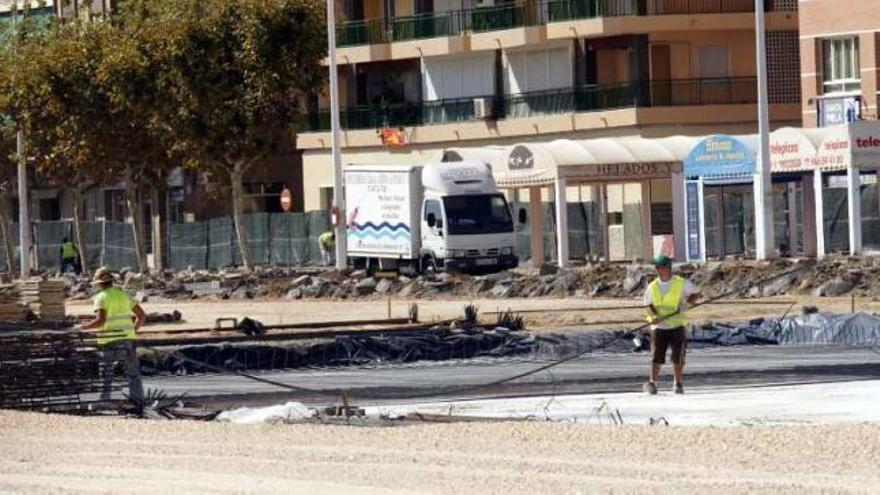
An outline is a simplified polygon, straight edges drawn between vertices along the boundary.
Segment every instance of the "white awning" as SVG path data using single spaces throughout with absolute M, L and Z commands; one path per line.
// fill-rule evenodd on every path
M 664 138 L 621 137 L 578 140 L 560 139 L 544 142 L 528 142 L 505 146 L 492 146 L 463 148 L 455 147 L 444 150 L 443 161 L 475 160 L 490 164 L 498 186 L 505 188 L 543 186 L 551 184 L 561 176 L 584 182 L 597 181 L 636 180 L 666 176 L 681 169 L 681 164 L 700 146 L 704 146 L 709 136 L 673 136 Z M 814 129 L 780 128 L 770 134 L 771 170 L 775 173 L 800 172 L 815 170 L 844 170 L 853 164 L 862 168 L 880 168 L 880 121 L 861 121 L 849 125 Z M 742 149 L 744 154 L 754 160 L 758 146 L 758 134 L 731 136 L 718 136 L 734 139 Z
M 694 142 L 695 138 L 678 136 L 674 138 L 654 139 L 632 137 L 577 140 L 560 139 L 548 142 L 522 143 L 509 146 L 491 164 L 497 182 L 500 187 L 523 187 L 549 185 L 560 175 L 587 180 L 611 180 L 615 178 L 626 178 L 637 179 L 642 176 L 668 175 L 673 166 L 681 163 L 688 145 Z M 653 165 L 665 165 L 660 170 Z

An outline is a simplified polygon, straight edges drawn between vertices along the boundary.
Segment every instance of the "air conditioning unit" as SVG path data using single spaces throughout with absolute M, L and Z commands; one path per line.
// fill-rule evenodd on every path
M 475 118 L 480 119 L 488 119 L 494 117 L 493 98 L 476 98 L 473 100 L 474 110 L 474 114 Z

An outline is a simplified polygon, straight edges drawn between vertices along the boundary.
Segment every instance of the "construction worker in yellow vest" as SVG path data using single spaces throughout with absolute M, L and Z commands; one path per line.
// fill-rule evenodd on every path
M 75 245 L 66 237 L 62 239 L 61 252 L 61 274 L 69 272 L 67 271 L 72 271 L 78 275 L 80 272 L 79 253 Z
M 687 304 L 693 304 L 700 298 L 700 290 L 692 283 L 677 275 L 673 275 L 672 266 L 672 258 L 660 253 L 653 261 L 658 277 L 648 285 L 644 294 L 644 303 L 647 309 L 647 318 L 651 326 L 651 343 L 652 357 L 649 381 L 643 386 L 646 392 L 652 395 L 657 394 L 657 384 L 662 366 L 665 362 L 667 348 L 671 348 L 671 358 L 674 368 L 674 380 L 673 389 L 676 394 L 682 394 L 684 390 L 682 381 L 687 344 L 686 329 L 689 322 L 686 311 Z
M 331 266 L 334 261 L 335 239 L 335 231 L 327 231 L 320 235 L 318 238 L 319 247 L 321 251 L 323 266 Z
M 92 285 L 99 289 L 93 300 L 96 319 L 80 327 L 83 330 L 98 329 L 98 346 L 101 357 L 100 370 L 103 385 L 101 395 L 101 401 L 109 401 L 111 397 L 114 369 L 120 363 L 125 366 L 129 389 L 129 397 L 136 401 L 143 401 L 144 394 L 135 342 L 136 333 L 145 322 L 145 313 L 129 294 L 119 288 L 113 286 L 113 276 L 107 267 L 101 267 L 96 271 Z

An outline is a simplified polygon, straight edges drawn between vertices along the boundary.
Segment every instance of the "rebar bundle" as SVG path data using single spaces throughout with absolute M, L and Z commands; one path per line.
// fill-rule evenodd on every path
M 99 355 L 94 335 L 70 330 L 61 331 L 39 330 L 15 330 L 0 332 L 0 408 L 33 410 L 72 411 L 85 408 L 88 403 L 97 400 L 102 386 L 98 371 Z

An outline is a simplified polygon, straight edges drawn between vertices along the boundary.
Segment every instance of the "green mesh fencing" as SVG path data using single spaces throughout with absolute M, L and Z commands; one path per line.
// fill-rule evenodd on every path
M 269 239 L 269 213 L 254 213 L 244 215 L 244 224 L 249 253 L 251 258 L 251 262 L 255 265 L 264 265 L 269 263 L 270 256 Z M 235 233 L 233 231 L 233 246 L 234 258 L 233 263 L 236 265 L 242 265 L 242 260 L 240 251 Z
M 125 268 L 136 268 L 138 264 L 136 252 L 134 246 L 134 236 L 132 225 L 126 222 L 108 221 L 104 221 L 104 265 L 114 270 Z
M 169 238 L 169 267 L 175 270 L 184 270 L 190 267 L 197 269 L 207 269 L 208 245 L 208 222 L 192 222 L 190 223 L 171 223 L 168 228 Z
M 19 251 L 20 247 L 19 243 L 20 235 L 19 229 L 17 223 L 10 223 L 10 230 L 13 247 L 12 254 L 14 258 L 12 261 L 12 270 L 18 270 L 20 265 L 20 256 Z M 0 270 L 9 271 L 9 265 L 6 257 L 4 244 L 0 244 Z M 5 243 L 5 240 L 2 229 L 0 229 L 0 242 Z
M 208 245 L 207 268 L 212 269 L 217 269 L 232 266 L 234 260 L 233 255 L 233 248 L 235 240 L 234 233 L 234 225 L 231 217 L 224 217 L 213 219 L 208 221 Z
M 517 254 L 522 262 L 531 259 L 531 222 L 533 221 L 529 203 L 523 202 L 515 202 L 511 203 L 514 216 Z M 556 258 L 556 246 L 555 227 L 556 223 L 555 216 L 555 207 L 553 203 L 542 203 L 543 229 L 544 257 L 544 261 L 550 261 Z M 525 208 L 527 212 L 527 221 L 523 224 L 519 224 L 518 219 L 518 213 L 520 208 Z
M 825 246 L 827 252 L 845 252 L 849 250 L 849 227 L 847 189 L 843 188 L 828 188 L 823 190 L 824 212 Z M 862 227 L 863 247 L 869 249 L 880 249 L 880 198 L 878 198 L 878 191 L 880 183 L 860 186 L 860 202 L 862 218 L 861 223 Z
M 299 266 L 306 265 L 309 260 L 309 215 L 305 213 L 272 213 L 269 220 L 270 241 L 269 243 L 271 263 L 284 266 Z
M 545 261 L 555 260 L 557 255 L 556 228 L 557 228 L 555 212 L 555 203 L 543 203 L 543 215 L 544 219 L 543 228 L 544 254 Z
M 56 270 L 60 269 L 61 263 L 61 248 L 64 238 L 72 239 L 73 229 L 72 222 L 68 221 L 42 221 L 34 224 L 34 243 L 37 254 L 37 264 L 36 268 L 40 270 Z
M 861 198 L 862 231 L 863 241 L 863 248 L 871 250 L 880 250 L 880 197 L 877 196 L 880 191 L 880 184 L 873 184 L 862 186 L 860 194 Z
M 104 235 L 103 222 L 81 222 L 83 230 L 84 240 L 87 246 L 87 253 L 88 260 L 83 260 L 84 264 L 87 264 L 91 269 L 95 269 L 103 265 L 103 237 Z
M 824 212 L 825 245 L 827 252 L 835 252 L 848 251 L 849 247 L 849 228 L 847 194 L 847 190 L 843 188 L 829 188 L 823 190 Z
M 321 254 L 318 245 L 318 236 L 332 228 L 329 213 L 323 210 L 308 212 L 308 231 L 309 235 L 306 252 L 308 253 L 308 264 L 317 266 L 321 265 Z
M 517 255 L 522 262 L 531 258 L 531 218 L 529 214 L 529 203 L 523 202 L 510 202 L 511 213 L 514 220 L 516 248 Z M 525 210 L 526 214 L 526 222 L 519 224 L 519 214 L 520 210 Z

